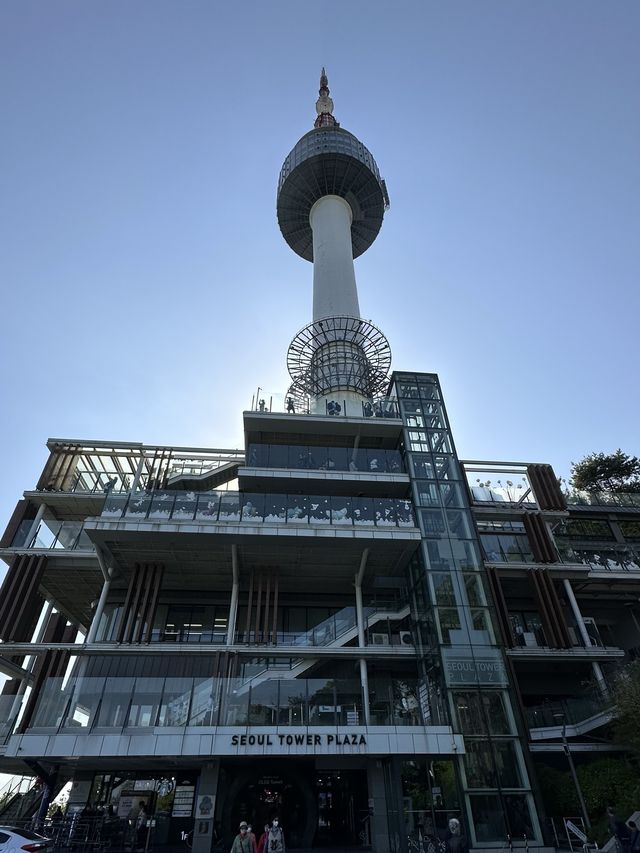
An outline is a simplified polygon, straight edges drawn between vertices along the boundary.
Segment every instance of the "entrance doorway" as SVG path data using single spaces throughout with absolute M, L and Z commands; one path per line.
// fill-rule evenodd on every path
M 318 817 L 314 846 L 323 847 L 370 846 L 370 843 L 366 772 L 358 770 L 318 772 L 316 776 L 316 790 Z
M 258 839 L 266 826 L 277 815 L 285 834 L 286 847 L 299 849 L 359 846 L 368 846 L 369 842 L 367 777 L 365 770 L 317 771 L 312 761 L 271 761 L 237 773 L 237 768 L 225 768 L 232 780 L 219 813 L 224 821 L 224 836 L 232 839 L 241 820 L 251 824 Z

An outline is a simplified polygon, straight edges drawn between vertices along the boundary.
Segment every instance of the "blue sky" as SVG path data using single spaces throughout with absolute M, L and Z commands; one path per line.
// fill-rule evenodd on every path
M 370 147 L 387 182 L 392 206 L 377 242 L 356 264 L 362 312 L 387 332 L 396 368 L 439 372 L 461 457 L 547 462 L 566 475 L 570 462 L 593 450 L 638 452 L 638 340 L 640 249 L 640 4 L 635 0 L 483 0 L 428 2 L 217 2 L 165 0 L 4 0 L 0 7 L 0 274 L 3 323 L 0 350 L 2 417 L 0 515 L 4 523 L 23 489 L 32 487 L 45 460 L 47 436 L 222 447 L 242 445 L 241 413 L 258 385 L 274 395 L 286 389 L 285 353 L 292 335 L 310 319 L 312 269 L 281 240 L 275 216 L 275 186 L 283 158 L 313 123 L 320 67 L 326 64 L 337 119 Z

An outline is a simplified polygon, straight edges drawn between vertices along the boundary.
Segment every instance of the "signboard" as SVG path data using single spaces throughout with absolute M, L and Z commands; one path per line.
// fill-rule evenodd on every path
M 211 819 L 213 815 L 215 799 L 210 795 L 207 794 L 203 795 L 199 795 L 197 799 L 196 819 Z
M 175 792 L 172 813 L 172 817 L 191 817 L 192 813 L 195 793 L 195 785 L 178 785 Z
M 274 733 L 272 734 L 235 734 L 231 736 L 230 743 L 231 747 L 262 746 L 306 746 L 311 747 L 324 745 L 331 746 L 367 746 L 366 735 L 359 733 L 313 734 L 286 734 Z
M 565 823 L 566 829 L 577 837 L 583 844 L 587 842 L 587 835 L 570 820 L 565 819 Z
M 485 648 L 481 650 L 468 648 L 453 647 L 442 650 L 446 682 L 448 686 L 468 685 L 506 686 L 508 682 L 507 673 L 501 653 L 498 649 Z

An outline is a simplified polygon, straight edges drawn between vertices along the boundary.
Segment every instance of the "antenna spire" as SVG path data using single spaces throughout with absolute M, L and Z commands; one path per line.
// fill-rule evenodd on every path
M 317 117 L 314 123 L 314 128 L 329 127 L 339 127 L 339 124 L 332 114 L 334 106 L 330 94 L 328 83 L 328 79 L 324 66 L 321 72 L 320 80 L 319 97 L 316 103 L 316 107 Z

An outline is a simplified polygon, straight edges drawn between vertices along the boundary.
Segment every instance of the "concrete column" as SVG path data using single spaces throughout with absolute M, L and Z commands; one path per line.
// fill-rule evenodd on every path
M 316 321 L 325 317 L 343 315 L 359 318 L 360 314 L 354 268 L 351 235 L 352 210 L 349 204 L 339 196 L 327 195 L 318 200 L 311 209 L 309 219 L 313 235 L 314 274 L 313 279 L 313 320 Z
M 233 645 L 235 641 L 235 634 L 237 615 L 239 591 L 239 571 L 237 551 L 237 545 L 233 544 L 231 547 L 232 551 L 232 569 L 233 575 L 231 599 L 228 620 L 228 627 L 226 643 L 227 646 Z
M 589 636 L 570 581 L 567 577 L 563 581 L 564 588 L 579 631 L 586 648 L 591 647 L 591 641 Z M 608 687 L 599 663 L 593 660 L 592 668 L 596 682 L 604 695 L 608 697 L 609 693 Z
M 89 630 L 85 639 L 85 644 L 89 644 L 95 642 L 95 638 L 97 633 L 100 621 L 103 614 L 111 584 L 111 578 L 104 581 L 101 593 Z
M 217 759 L 204 765 L 201 771 L 197 789 L 196 806 L 192 849 L 193 853 L 210 853 L 212 844 L 216 797 L 220 768 L 220 763 Z
M 367 760 L 367 774 L 370 820 L 370 839 L 373 853 L 390 853 L 389 832 L 384 777 L 381 760 L 373 758 Z
M 362 582 L 369 552 L 366 548 L 362 555 L 358 573 L 355 578 L 356 619 L 358 631 L 358 647 L 363 649 L 365 648 L 364 617 L 362 595 Z M 370 717 L 369 696 L 367 663 L 365 658 L 361 658 L 359 662 L 362 687 L 363 708 L 365 721 L 367 727 L 370 723 Z

